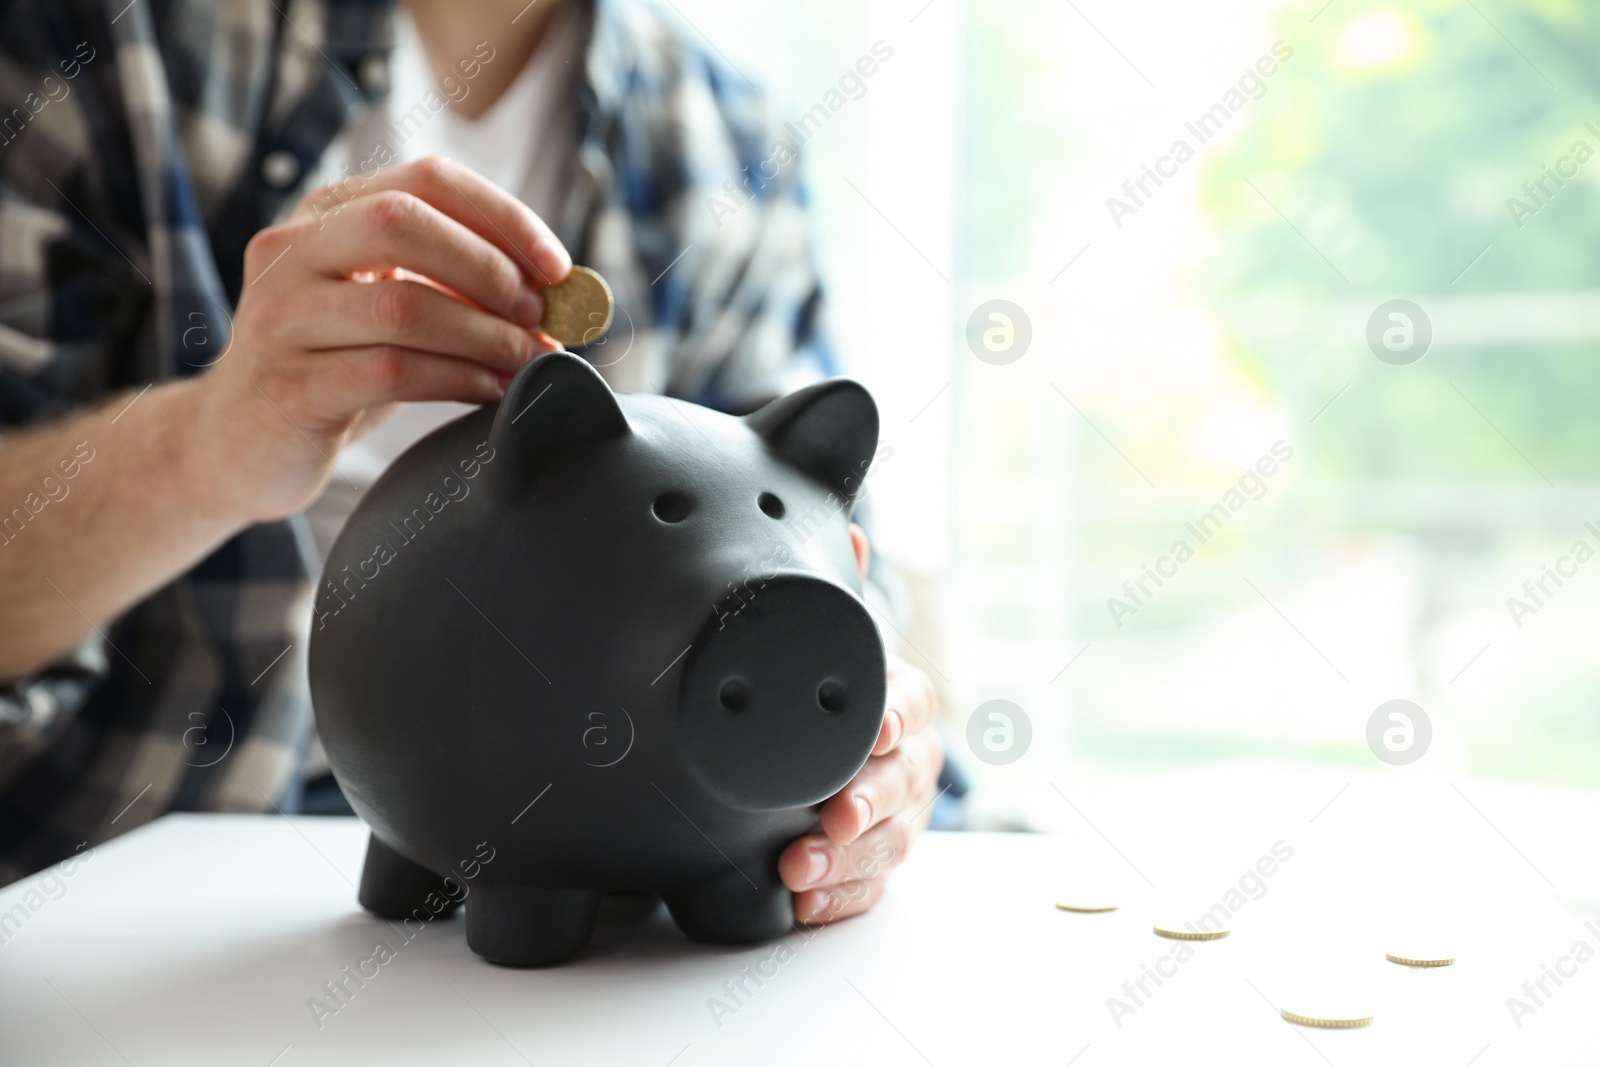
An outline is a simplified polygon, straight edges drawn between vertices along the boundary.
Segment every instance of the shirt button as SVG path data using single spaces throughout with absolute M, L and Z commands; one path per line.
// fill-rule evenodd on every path
M 385 56 L 374 54 L 363 58 L 358 69 L 358 77 L 362 86 L 370 93 L 381 93 L 388 89 L 388 64 Z
M 301 171 L 300 163 L 294 154 L 286 150 L 279 149 L 266 154 L 261 163 L 261 176 L 269 184 L 280 189 L 286 189 L 293 185 L 299 178 Z

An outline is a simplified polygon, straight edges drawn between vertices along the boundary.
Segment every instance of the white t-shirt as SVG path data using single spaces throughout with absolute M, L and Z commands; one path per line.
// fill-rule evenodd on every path
M 446 82 L 436 78 L 405 3 L 396 9 L 396 44 L 389 63 L 390 91 L 386 102 L 343 131 L 326 152 L 312 186 L 358 174 L 379 143 L 387 144 L 398 162 L 411 162 L 433 154 L 449 157 L 473 169 L 547 219 L 559 218 L 580 138 L 578 87 L 589 31 L 588 5 L 566 2 L 555 12 L 521 73 L 487 111 L 470 120 L 446 106 L 419 123 L 417 118 L 430 110 L 427 100 L 445 100 L 475 91 L 473 83 L 457 68 Z M 465 403 L 406 403 L 388 420 L 342 451 L 328 489 L 306 512 L 322 558 L 365 491 L 400 453 L 431 430 L 474 409 Z M 507 61 L 492 54 L 485 64 Z

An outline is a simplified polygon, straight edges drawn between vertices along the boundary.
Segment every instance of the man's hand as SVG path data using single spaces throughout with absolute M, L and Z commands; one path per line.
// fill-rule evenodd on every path
M 335 457 L 357 428 L 378 418 L 396 402 L 442 400 L 481 403 L 498 401 L 511 375 L 536 356 L 559 347 L 536 330 L 544 311 L 540 287 L 563 280 L 571 267 L 571 258 L 544 222 L 514 198 L 466 168 L 434 157 L 308 194 L 289 222 L 259 232 L 246 248 L 244 282 L 228 350 L 196 383 L 191 426 L 197 477 L 215 489 L 217 507 L 246 520 L 274 520 L 314 501 L 330 476 Z
M 938 704 L 931 682 L 923 672 L 891 654 L 889 659 L 884 719 L 870 758 L 853 780 L 822 805 L 822 832 L 801 837 L 785 848 L 778 866 L 785 885 L 794 892 L 794 912 L 797 922 L 826 923 L 871 909 L 883 895 L 890 871 L 902 862 L 929 819 L 944 754 L 943 742 L 932 726 Z M 861 572 L 865 577 L 868 557 L 867 537 L 859 527 L 852 525 L 851 534 Z
M 43 515 L 50 529 L 9 540 L 0 566 L 0 679 L 22 678 L 55 659 L 250 524 L 293 514 L 321 493 L 342 446 L 397 402 L 419 400 L 496 401 L 510 375 L 537 355 L 557 347 L 536 328 L 544 313 L 540 287 L 564 280 L 572 261 L 547 226 L 521 203 L 460 165 L 431 158 L 311 193 L 290 221 L 257 234 L 246 251 L 243 287 L 225 352 L 203 373 L 134 391 L 45 426 L 7 434 L 0 452 L 0 499 L 19 503 L 39 488 L 39 478 L 76 456 L 70 502 Z

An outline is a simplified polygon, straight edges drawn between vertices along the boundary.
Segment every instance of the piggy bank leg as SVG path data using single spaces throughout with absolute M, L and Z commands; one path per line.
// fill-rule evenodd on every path
M 793 896 L 782 884 L 765 884 L 763 879 L 754 885 L 743 873 L 730 871 L 727 875 L 682 887 L 663 896 L 676 925 L 690 938 L 704 942 L 735 944 L 775 939 L 793 927 Z
M 387 920 L 413 918 L 423 920 L 450 915 L 459 904 L 465 887 L 457 882 L 451 882 L 406 858 L 373 835 L 369 835 L 369 843 L 358 893 L 359 904 L 368 911 Z
M 599 890 L 551 889 L 510 885 L 480 885 L 467 901 L 467 943 L 473 952 L 494 963 L 509 966 L 543 966 L 562 962 L 583 947 L 590 938 L 595 924 L 602 895 Z

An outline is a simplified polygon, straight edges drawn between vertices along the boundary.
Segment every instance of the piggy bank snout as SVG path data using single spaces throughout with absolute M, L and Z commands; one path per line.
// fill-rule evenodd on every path
M 863 603 L 847 589 L 809 575 L 781 575 L 748 586 L 738 611 L 718 611 L 691 650 L 680 694 L 680 737 L 690 770 L 706 788 L 732 806 L 747 810 L 771 810 L 812 805 L 837 792 L 864 763 L 881 727 L 885 695 L 885 659 L 881 638 Z

